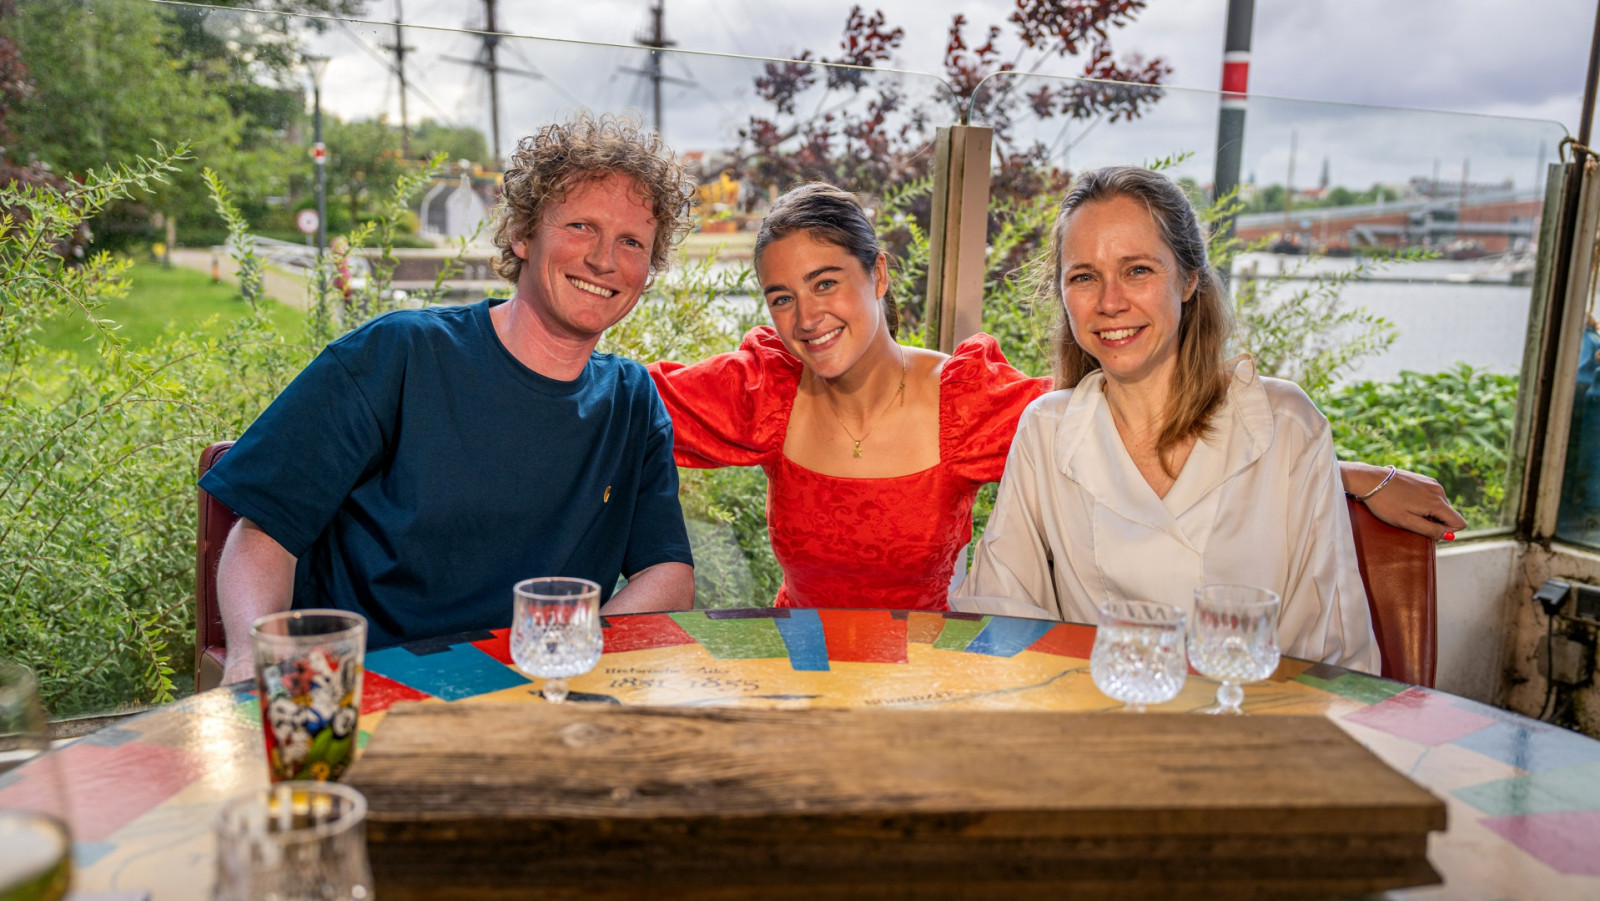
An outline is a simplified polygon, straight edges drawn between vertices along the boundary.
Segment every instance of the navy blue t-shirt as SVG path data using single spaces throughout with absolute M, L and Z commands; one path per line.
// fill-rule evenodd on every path
M 257 525 L 297 558 L 293 606 L 349 609 L 368 617 L 369 648 L 462 631 L 509 626 L 514 583 L 533 576 L 574 576 L 596 580 L 608 600 L 618 578 L 664 562 L 693 563 L 679 502 L 670 419 L 642 365 L 596 352 L 574 382 L 551 380 L 523 366 L 500 342 L 489 315 L 491 303 L 396 312 L 380 317 L 330 344 L 280 395 L 201 481 L 202 488 Z

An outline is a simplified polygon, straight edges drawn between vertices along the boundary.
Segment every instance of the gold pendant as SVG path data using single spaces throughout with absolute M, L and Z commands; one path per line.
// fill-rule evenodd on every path
M 853 454 L 854 458 L 861 458 L 862 455 L 861 450 L 861 442 L 855 440 Z

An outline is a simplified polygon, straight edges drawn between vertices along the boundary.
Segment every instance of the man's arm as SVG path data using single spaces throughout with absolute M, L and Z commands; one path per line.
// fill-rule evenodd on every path
M 602 614 L 617 614 L 685 610 L 692 609 L 695 593 L 693 567 L 685 563 L 667 562 L 645 568 L 629 578 L 627 584 L 602 607 Z
M 296 560 L 275 540 L 248 519 L 242 517 L 230 532 L 219 561 L 217 577 L 217 593 L 226 635 L 227 651 L 222 679 L 224 685 L 253 677 L 253 662 L 249 632 L 255 620 L 267 614 L 288 610 L 291 606 Z

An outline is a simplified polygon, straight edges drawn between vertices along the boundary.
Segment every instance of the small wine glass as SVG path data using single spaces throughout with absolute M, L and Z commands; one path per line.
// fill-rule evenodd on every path
M 1144 712 L 1144 705 L 1163 703 L 1175 697 L 1184 685 L 1187 674 L 1184 651 L 1185 612 L 1177 606 L 1143 601 L 1111 601 L 1099 605 L 1097 630 L 1090 661 L 1092 679 L 1101 692 L 1125 705 L 1123 709 L 1129 712 Z
M 34 674 L 22 665 L 0 659 L 0 771 L 7 771 L 0 786 L 0 899 L 21 898 L 54 901 L 67 895 L 72 877 L 71 842 L 65 780 L 58 758 L 50 754 L 47 724 Z
M 1270 590 L 1241 585 L 1206 585 L 1196 590 L 1194 609 L 1190 620 L 1189 649 L 1190 660 L 1197 671 L 1222 682 L 1217 691 L 1217 704 L 1201 712 L 1220 714 L 1242 714 L 1243 683 L 1264 680 L 1275 671 L 1280 659 L 1278 640 L 1280 597 Z
M 257 899 L 298 899 L 302 901 L 352 901 L 374 897 L 373 879 L 366 848 L 365 828 L 366 800 L 357 789 L 329 782 L 278 782 L 271 788 L 239 796 L 225 803 L 215 823 L 216 865 L 212 901 L 253 901 Z
M 603 647 L 599 613 L 600 591 L 598 584 L 585 579 L 559 577 L 525 579 L 514 586 L 514 609 L 511 645 L 512 656 L 519 669 L 531 676 L 545 678 L 541 693 L 550 703 L 563 703 L 568 695 L 566 678 L 588 672 L 598 663 Z

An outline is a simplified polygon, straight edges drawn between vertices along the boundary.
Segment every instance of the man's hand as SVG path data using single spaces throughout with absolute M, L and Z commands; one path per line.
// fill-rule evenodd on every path
M 296 558 L 250 520 L 241 518 L 230 532 L 219 561 L 217 579 L 217 593 L 226 635 L 227 651 L 222 678 L 223 685 L 253 678 L 254 671 L 249 632 L 251 625 L 261 616 L 286 610 L 291 607 Z
M 682 563 L 661 563 L 647 568 L 632 575 L 625 586 L 602 606 L 602 614 L 617 614 L 685 610 L 692 609 L 695 593 L 693 567 Z

